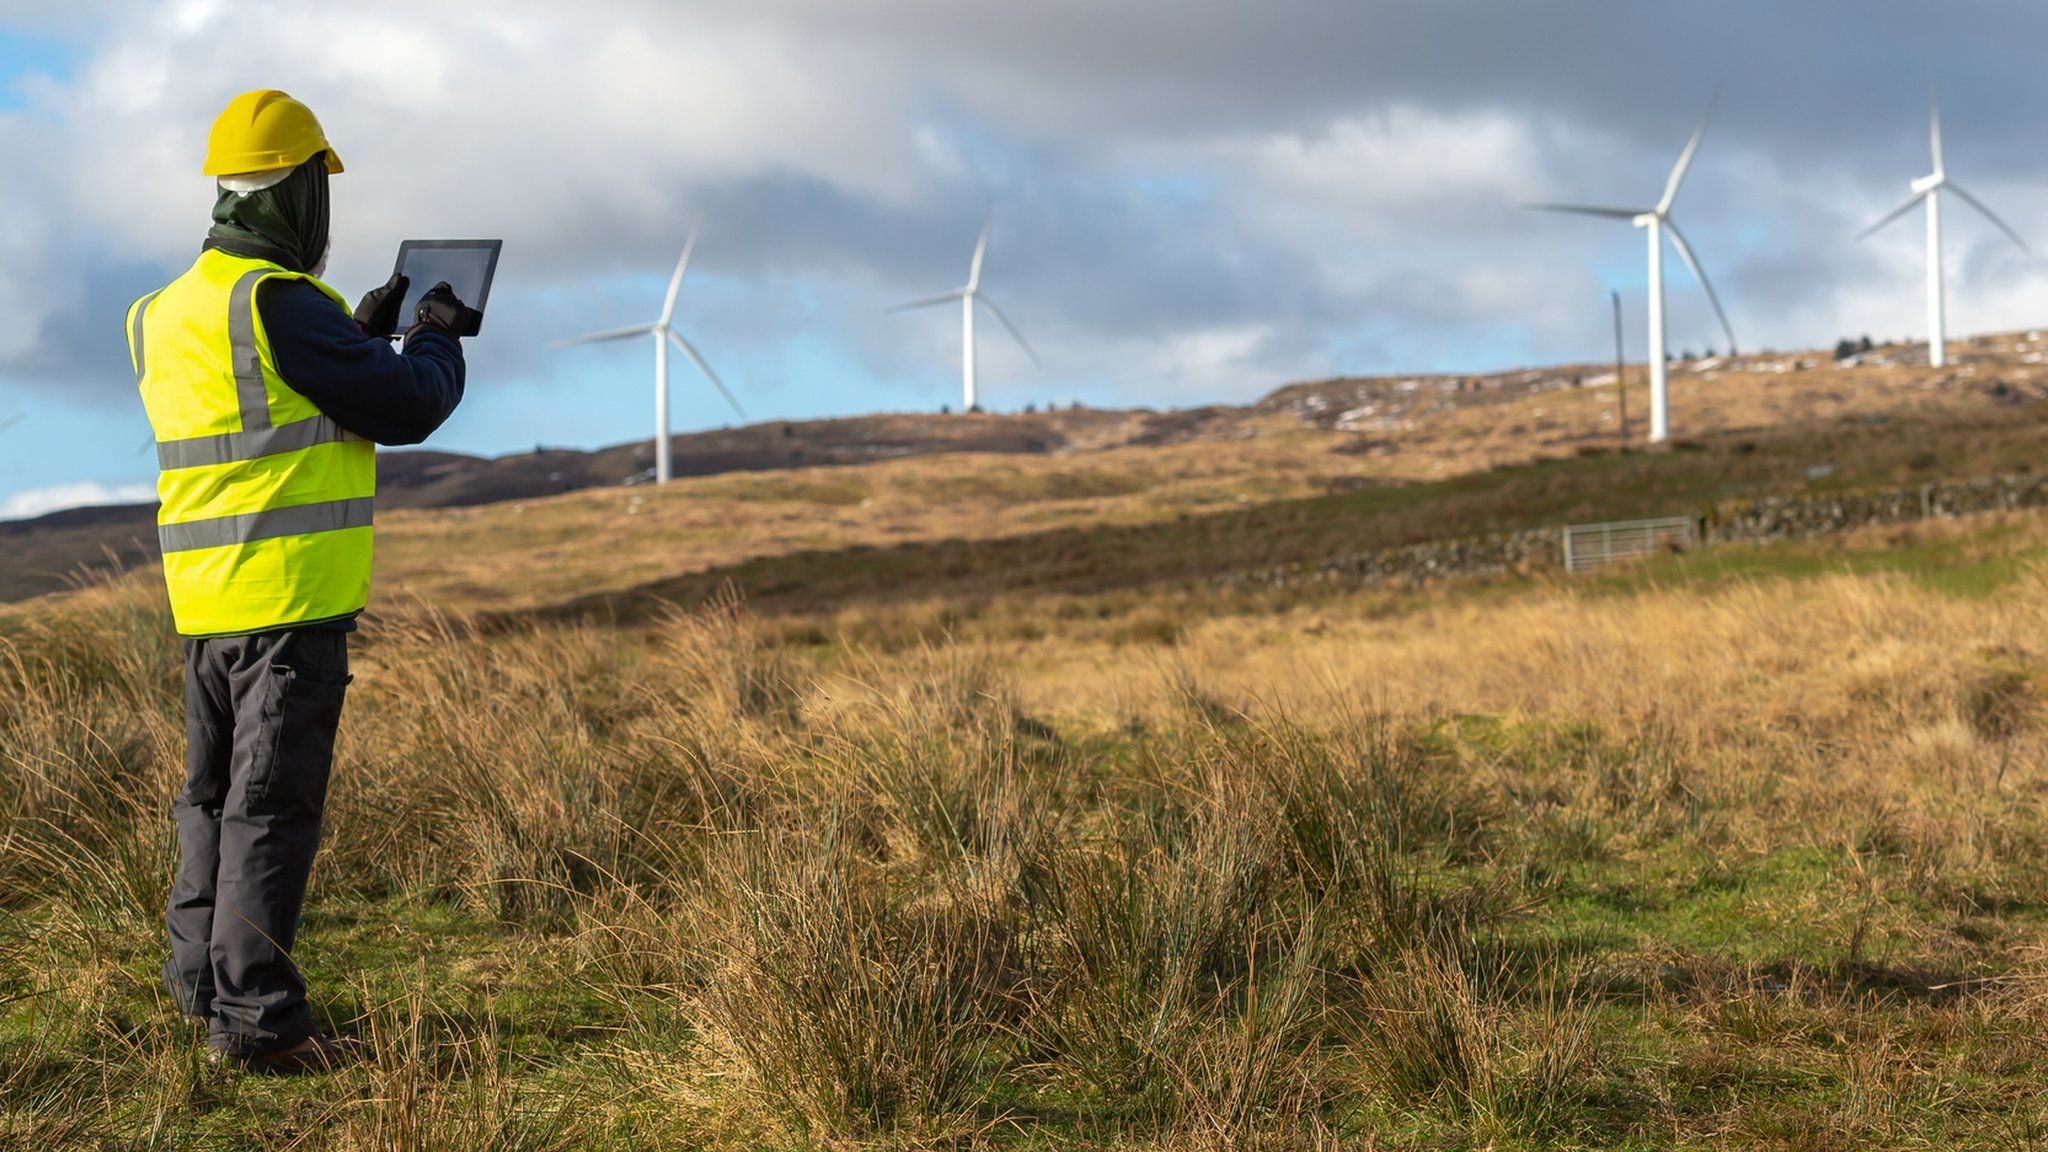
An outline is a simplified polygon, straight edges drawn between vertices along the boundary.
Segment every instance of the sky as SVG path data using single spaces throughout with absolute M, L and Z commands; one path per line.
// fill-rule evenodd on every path
M 889 305 L 958 287 L 990 203 L 994 227 L 983 285 L 1041 353 L 1035 365 L 993 323 L 981 326 L 982 402 L 997 411 L 1044 403 L 1168 407 L 1248 400 L 1286 382 L 1336 375 L 1479 371 L 1610 356 L 1609 289 L 1623 293 L 1632 357 L 1644 352 L 1643 236 L 1622 223 L 1527 212 L 1530 199 L 1647 206 L 1716 90 L 1715 118 L 1675 208 L 1748 349 L 1828 346 L 1841 336 L 1924 337 L 1923 236 L 1916 216 L 1860 244 L 1855 233 L 1900 203 L 1927 167 L 1927 106 L 1939 86 L 1949 172 L 2026 236 L 2048 247 L 2048 89 L 2038 79 L 2048 6 L 2016 0 L 1720 0 L 1117 0 L 993 4 L 966 0 L 598 0 L 447 5 L 196 0 L 0 0 L 0 519 L 81 503 L 146 498 L 155 473 L 120 325 L 127 303 L 183 271 L 203 237 L 213 185 L 197 174 L 208 124 L 238 91 L 280 87 L 312 105 L 349 170 L 336 179 L 331 282 L 351 299 L 385 279 L 402 238 L 493 236 L 506 242 L 484 334 L 470 342 L 469 397 L 431 446 L 480 454 L 613 444 L 651 434 L 652 350 L 639 342 L 553 351 L 555 339 L 652 319 L 691 222 L 703 224 L 677 320 L 758 420 L 959 407 L 958 313 L 888 314 Z M 1951 332 L 2023 329 L 2048 320 L 2048 268 L 1952 200 L 1946 217 Z M 1672 349 L 1725 344 L 1704 298 L 1669 259 Z M 679 359 L 674 374 L 678 432 L 739 420 Z

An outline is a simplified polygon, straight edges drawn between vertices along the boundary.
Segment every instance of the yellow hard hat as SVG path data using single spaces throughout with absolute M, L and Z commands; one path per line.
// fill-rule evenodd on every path
M 217 177 L 294 168 L 325 151 L 327 172 L 334 175 L 345 171 L 340 160 L 327 141 L 323 129 L 308 107 L 279 90 L 252 90 L 234 98 L 211 127 L 202 174 Z

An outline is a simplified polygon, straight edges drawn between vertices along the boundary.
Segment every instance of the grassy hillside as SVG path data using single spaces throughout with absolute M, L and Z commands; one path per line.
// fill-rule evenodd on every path
M 1123 412 L 1076 409 L 1023 414 L 953 416 L 890 414 L 797 422 L 772 422 L 684 435 L 674 438 L 675 474 L 683 477 L 841 466 L 952 453 L 1007 456 L 1089 451 L 1112 445 L 1179 442 L 1217 421 L 1236 422 L 1248 414 L 1222 410 L 1188 413 Z M 533 500 L 601 487 L 614 488 L 645 481 L 652 473 L 652 446 L 650 442 L 588 452 L 545 447 L 492 459 L 427 450 L 390 451 L 379 455 L 380 509 L 451 508 Z M 76 585 L 85 570 L 122 569 L 155 560 L 153 504 L 70 510 L 27 521 L 0 522 L 0 539 L 8 548 L 8 563 L 0 566 L 0 601 L 17 600 Z
M 1612 393 L 1557 372 L 1489 382 L 1334 381 L 1282 392 L 1257 408 L 1145 421 L 1057 453 L 949 453 L 383 515 L 378 615 L 355 640 L 356 672 L 299 961 L 326 1025 L 367 1042 L 365 1065 L 306 1083 L 247 1079 L 213 1070 L 154 982 L 172 849 L 165 807 L 180 775 L 179 655 L 153 573 L 0 609 L 0 1147 L 476 1149 L 2031 1147 L 2048 1127 L 2048 810 L 2048 515 L 2009 513 L 1675 556 L 1585 581 L 1542 572 L 1423 588 L 1214 588 L 1197 577 L 1454 534 L 1678 510 L 1712 499 L 2031 469 L 2048 430 L 2023 346 L 1981 349 L 1948 375 L 1896 364 L 1688 370 L 1673 397 L 1699 430 L 1668 451 L 1620 456 L 1588 442 Z
M 626 632 L 587 622 L 481 637 L 456 619 L 426 616 L 366 633 L 301 955 L 327 1022 L 369 1042 L 368 1065 L 306 1084 L 239 1079 L 210 1070 L 153 983 L 170 850 L 162 806 L 178 770 L 177 659 L 157 601 L 130 588 L 97 589 L 0 627 L 0 1146 L 69 1147 L 575 1148 L 2018 1147 L 2048 1119 L 2043 1018 L 2048 770 L 2043 519 L 2013 516 L 1692 557 L 1590 583 L 1508 582 L 1418 592 L 1004 596 L 942 621 L 914 604 L 765 620 L 721 608 Z
M 971 415 L 905 414 L 755 425 L 676 438 L 680 482 L 663 492 L 618 486 L 649 466 L 649 443 L 588 453 L 543 449 L 488 461 L 433 452 L 386 453 L 380 465 L 387 588 L 403 585 L 439 601 L 492 609 L 532 607 L 800 551 L 1009 536 L 1042 529 L 1152 521 L 1357 488 L 1437 482 L 1613 448 L 1618 403 L 1611 367 L 1567 366 L 1478 377 L 1342 379 L 1289 386 L 1250 406 L 1159 412 L 1067 410 Z M 2048 394 L 2048 343 L 2013 334 L 1957 345 L 1954 365 L 1939 372 L 1914 363 L 1916 348 L 1885 349 L 1851 363 L 1808 352 L 1674 365 L 1673 422 L 1685 442 L 1770 444 L 1787 468 L 1834 464 L 1860 420 L 1894 422 L 1863 441 L 1927 442 L 1877 465 L 1900 476 L 1974 475 L 2031 455 L 2040 425 L 2034 402 Z M 149 510 L 129 507 L 1 525 L 0 602 L 69 587 L 82 568 L 147 564 L 153 540 Z M 1631 369 L 1631 421 L 1639 443 L 1647 405 L 1639 367 Z
M 1253 409 L 1192 417 L 1169 444 L 1135 444 L 1109 437 L 1100 447 L 1048 456 L 945 454 L 873 464 L 690 479 L 663 490 L 597 490 L 541 501 L 388 517 L 380 561 L 386 582 L 435 603 L 480 609 L 638 615 L 664 602 L 693 603 L 730 582 L 762 609 L 932 595 L 979 595 L 1014 587 L 1097 592 L 1477 532 L 1689 510 L 1713 499 L 2032 470 L 2048 455 L 2048 406 L 2036 404 L 2040 354 L 2021 337 L 1980 343 L 1947 371 L 1873 362 L 1845 368 L 1819 357 L 1753 358 L 1742 371 L 1686 366 L 1674 373 L 1673 397 L 1688 435 L 1671 450 L 1615 455 L 1597 417 L 1613 414 L 1613 386 L 1583 368 L 1473 380 L 1334 381 L 1282 390 Z
M 676 540 L 676 551 L 658 553 L 675 570 L 695 558 L 759 549 L 759 555 L 629 584 L 647 551 L 628 525 L 586 519 L 607 543 L 581 560 L 568 555 L 528 568 L 585 591 L 539 609 L 542 614 L 628 619 L 702 601 L 730 585 L 760 611 L 809 610 L 864 601 L 983 596 L 1009 590 L 1096 592 L 1180 581 L 1457 536 L 1598 520 L 1685 513 L 1733 497 L 1906 484 L 1955 475 L 2030 470 L 2041 457 L 2047 413 L 2030 407 L 1996 422 L 1973 417 L 1920 417 L 1801 426 L 1707 437 L 1671 452 L 1585 455 L 1481 471 L 1441 481 L 1370 485 L 1310 495 L 1280 495 L 1277 467 L 1256 499 L 1225 482 L 1202 491 L 1188 481 L 1163 479 L 1126 458 L 1087 460 L 1085 474 L 1007 464 L 969 475 L 985 486 L 1013 485 L 1008 500 L 965 497 L 950 507 L 945 482 L 923 467 L 921 512 L 935 522 L 952 513 L 958 527 L 946 534 L 922 524 L 921 538 L 871 531 L 866 509 L 846 509 L 863 478 L 849 474 L 825 494 L 794 478 L 758 493 L 762 511 L 733 512 L 704 492 L 664 494 L 638 506 L 654 516 L 719 521 L 719 547 L 705 548 L 706 536 Z M 492 602 L 486 577 L 471 575 L 464 589 L 447 590 L 445 567 L 415 574 L 403 557 L 438 540 L 440 523 L 414 521 L 390 546 L 398 579 L 440 600 L 467 592 L 480 607 Z M 749 525 L 795 525 L 808 534 L 778 547 Z M 1064 495 L 1119 481 L 1135 490 L 1123 496 Z M 462 530 L 478 542 L 494 529 L 471 521 Z M 550 585 L 522 587 L 523 595 L 545 594 Z M 566 552 L 580 533 L 561 537 Z

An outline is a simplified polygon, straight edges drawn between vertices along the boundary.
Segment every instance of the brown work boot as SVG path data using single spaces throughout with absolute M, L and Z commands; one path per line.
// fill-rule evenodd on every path
M 295 1076 L 331 1072 L 360 1059 L 357 1043 L 316 1033 L 295 1045 L 274 1051 L 247 1055 L 232 1055 L 218 1049 L 209 1050 L 209 1059 L 218 1064 L 233 1063 L 250 1072 L 281 1076 Z

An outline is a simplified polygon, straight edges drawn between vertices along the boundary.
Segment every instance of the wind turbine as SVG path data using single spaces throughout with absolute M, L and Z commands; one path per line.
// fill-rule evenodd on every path
M 1697 151 L 1712 114 L 1712 100 L 1669 175 L 1662 196 L 1653 207 L 1637 209 L 1550 203 L 1526 204 L 1526 208 L 1627 220 L 1648 232 L 1649 366 L 1651 397 L 1650 443 L 1668 440 L 1667 366 L 1665 357 L 1666 333 L 1663 273 L 1663 239 L 1667 232 L 1674 248 L 1706 294 L 1728 338 L 1730 356 L 1736 354 L 1736 338 L 1716 293 L 1671 213 L 1672 205 Z
M 939 295 L 906 303 L 890 309 L 892 314 L 940 305 L 956 300 L 961 301 L 963 342 L 963 412 L 977 411 L 977 351 L 975 335 L 975 309 L 977 304 L 987 310 L 1017 342 L 1034 363 L 1042 366 L 1041 360 L 1009 318 L 980 289 L 981 275 L 993 219 L 991 207 L 973 253 L 967 284 L 962 288 Z
M 558 349 L 577 345 L 612 341 L 651 334 L 655 348 L 655 431 L 656 484 L 666 484 L 671 480 L 668 353 L 671 343 L 687 357 L 733 408 L 743 421 L 748 418 L 738 402 L 694 346 L 671 326 L 680 290 L 699 231 L 699 225 L 693 225 L 669 285 L 659 320 L 652 323 L 599 332 L 558 341 L 551 346 Z
M 1933 172 L 1910 183 L 1912 195 L 1904 204 L 1859 234 L 1859 240 L 1866 239 L 1924 201 L 1927 209 L 1927 280 L 1929 331 L 1929 364 L 1934 367 L 1946 366 L 1946 348 L 1944 284 L 1941 237 L 1940 194 L 1945 189 L 1982 213 L 2023 251 L 2032 251 L 2025 241 L 2009 226 L 1973 195 L 1947 177 L 1944 166 L 1938 100 L 1932 104 L 1930 123 L 1930 144 Z

